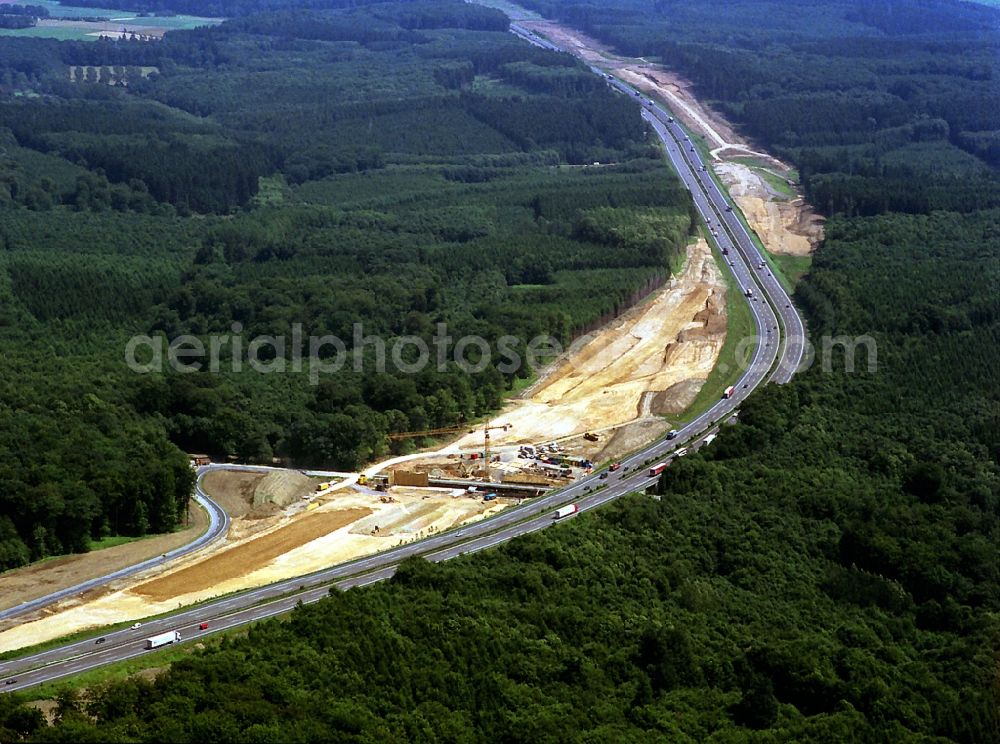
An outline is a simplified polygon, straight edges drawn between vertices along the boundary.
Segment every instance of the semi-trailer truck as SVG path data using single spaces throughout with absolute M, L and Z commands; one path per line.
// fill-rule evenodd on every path
M 733 397 L 735 390 L 735 386 L 728 386 L 724 392 L 723 396 L 725 399 L 729 399 Z
M 569 516 L 578 512 L 578 504 L 571 504 L 559 508 L 555 512 L 553 518 L 556 519 L 560 519 Z
M 667 467 L 668 463 L 662 462 L 650 467 L 648 475 L 652 477 L 656 476 L 663 472 Z
M 170 631 L 146 639 L 145 644 L 145 649 L 155 649 L 181 640 L 181 634 L 177 631 Z

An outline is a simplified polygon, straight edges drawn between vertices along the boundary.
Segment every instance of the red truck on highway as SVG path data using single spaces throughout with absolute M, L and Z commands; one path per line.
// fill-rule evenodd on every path
M 665 462 L 661 462 L 649 468 L 649 476 L 652 477 L 658 475 L 664 471 L 669 464 Z
M 735 390 L 735 386 L 728 386 L 724 392 L 723 397 L 726 399 L 731 399 L 734 394 Z

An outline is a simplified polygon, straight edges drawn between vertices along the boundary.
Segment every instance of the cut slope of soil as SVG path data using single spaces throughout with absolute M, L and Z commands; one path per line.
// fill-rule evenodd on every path
M 495 417 L 497 422 L 511 424 L 511 428 L 492 437 L 495 443 L 536 442 L 609 429 L 653 414 L 644 403 L 646 393 L 660 394 L 661 407 L 673 389 L 678 395 L 676 405 L 682 407 L 700 389 L 714 365 L 726 337 L 724 281 L 707 244 L 701 240 L 689 247 L 688 261 L 683 272 L 649 300 L 589 337 L 586 343 L 577 347 L 520 400 Z M 482 439 L 479 433 L 463 437 L 457 445 L 472 448 Z

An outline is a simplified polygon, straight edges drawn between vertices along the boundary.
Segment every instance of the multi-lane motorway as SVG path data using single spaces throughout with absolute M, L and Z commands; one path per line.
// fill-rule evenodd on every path
M 0 662 L 0 677 L 15 682 L 0 686 L 0 691 L 17 690 L 144 654 L 144 638 L 167 631 L 179 631 L 184 642 L 286 612 L 299 603 L 315 602 L 335 587 L 343 590 L 391 578 L 401 560 L 415 555 L 438 562 L 487 548 L 553 524 L 553 509 L 567 503 L 576 503 L 581 511 L 588 511 L 628 493 L 646 489 L 658 480 L 648 475 L 647 465 L 666 460 L 677 446 L 699 444 L 714 424 L 727 418 L 753 390 L 771 378 L 779 383 L 789 380 L 802 359 L 804 339 L 802 321 L 777 279 L 758 267 L 763 258 L 736 215 L 727 210 L 729 202 L 703 168 L 704 164 L 681 128 L 664 108 L 643 99 L 644 115 L 663 142 L 668 157 L 689 190 L 707 227 L 717 233 L 715 239 L 744 294 L 749 288 L 757 299 L 749 301 L 759 337 L 730 399 L 723 398 L 678 431 L 674 438 L 656 442 L 623 460 L 621 469 L 604 479 L 597 473 L 485 520 L 314 573 L 226 597 L 131 628 L 110 632 L 101 638 L 78 641 L 10 661 Z M 633 88 L 594 69 L 624 94 L 636 97 Z M 198 629 L 201 623 L 208 623 L 207 630 Z M 545 40 L 543 46 L 559 49 Z

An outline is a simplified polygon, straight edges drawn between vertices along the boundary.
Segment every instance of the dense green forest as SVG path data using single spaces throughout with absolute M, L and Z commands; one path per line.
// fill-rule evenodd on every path
M 495 348 L 503 335 L 526 341 L 547 334 L 564 344 L 662 284 L 692 228 L 689 199 L 648 139 L 634 104 L 613 94 L 574 59 L 534 48 L 509 35 L 504 15 L 480 6 L 434 1 L 246 14 L 216 27 L 169 33 L 161 43 L 0 38 L 0 332 L 7 362 L 0 392 L 0 570 L 86 546 L 105 535 L 170 531 L 183 513 L 192 478 L 182 451 L 268 463 L 278 456 L 296 464 L 352 469 L 390 451 L 386 434 L 453 425 L 486 414 L 533 371 L 525 365 L 510 370 L 498 359 L 472 375 L 453 362 L 415 374 L 378 370 L 372 347 L 337 373 L 259 374 L 251 368 L 134 374 L 123 361 L 130 337 L 230 334 L 237 323 L 246 342 L 259 336 L 336 336 L 352 347 L 356 323 L 365 337 L 419 336 L 430 344 L 440 323 L 454 339 L 477 334 Z M 657 226 L 655 232 L 617 229 L 638 219 Z
M 991 742 L 1000 739 L 997 678 L 1000 557 L 1000 405 L 996 373 L 1000 359 L 1000 215 L 996 187 L 997 13 L 965 4 L 811 0 L 806 6 L 746 0 L 714 5 L 624 0 L 608 4 L 532 2 L 633 54 L 646 54 L 679 68 L 750 134 L 796 163 L 811 198 L 831 215 L 826 240 L 796 293 L 813 337 L 871 335 L 878 343 L 877 369 L 815 366 L 784 387 L 768 387 L 742 408 L 740 425 L 723 429 L 715 443 L 666 470 L 659 501 L 638 496 L 481 555 L 437 565 L 409 561 L 387 585 L 348 591 L 194 654 L 157 680 L 108 682 L 85 700 L 61 696 L 54 728 L 7 696 L 0 698 L 0 719 L 8 737 L 45 740 L 392 741 L 927 741 Z M 296 241 L 298 226 L 314 218 L 316 231 L 346 229 L 363 215 L 414 230 L 440 229 L 433 204 L 452 203 L 448 224 L 470 235 L 413 263 L 414 277 L 433 270 L 437 258 L 454 270 L 472 245 L 486 248 L 465 275 L 466 303 L 448 301 L 453 288 L 441 285 L 435 301 L 457 314 L 493 274 L 509 289 L 531 282 L 525 293 L 547 311 L 518 316 L 499 293 L 490 307 L 506 324 L 561 313 L 569 328 L 608 307 L 573 305 L 564 295 L 580 277 L 627 269 L 637 282 L 649 277 L 648 246 L 601 248 L 602 220 L 676 201 L 660 167 L 643 157 L 637 134 L 600 145 L 635 155 L 607 172 L 543 168 L 573 158 L 580 142 L 518 142 L 515 116 L 500 130 L 507 147 L 428 162 L 425 153 L 382 153 L 382 163 L 315 178 L 302 168 L 283 190 L 287 223 L 264 207 L 179 240 L 200 247 L 186 266 L 182 249 L 156 252 L 162 270 L 181 261 L 179 287 L 150 270 L 139 285 L 156 302 L 153 323 L 201 331 L 230 317 L 199 306 L 204 281 L 222 294 L 213 307 L 239 308 L 267 330 L 283 321 L 254 307 L 253 286 L 288 245 L 293 278 L 331 241 Z M 552 84 L 568 105 L 587 84 L 533 50 L 534 60 L 507 59 L 484 73 L 472 53 L 430 79 L 461 91 L 457 106 L 481 123 L 500 92 Z M 221 97 L 198 104 L 194 86 L 169 84 L 152 84 L 150 97 L 217 122 L 235 105 Z M 549 282 L 533 260 L 518 269 L 504 236 L 511 225 L 546 225 L 524 256 L 546 255 Z M 367 250 L 335 260 L 393 266 L 399 249 L 370 231 Z M 167 378 L 142 400 L 202 399 L 195 383 Z M 344 403 L 340 384 L 318 394 L 313 408 Z M 402 304 L 375 315 L 391 330 Z M 20 301 L 7 312 L 30 322 L 35 316 Z M 363 382 L 352 400 L 375 401 Z M 181 219 L 147 211 L 146 221 Z M 43 214 L 22 206 L 20 221 Z M 125 229 L 120 241 L 142 254 Z M 23 241 L 32 226 L 4 238 Z
M 12 696 L 0 696 L 0 739 L 51 741 L 783 741 L 999 741 L 1000 598 L 1000 211 L 996 199 L 998 13 L 963 3 L 819 0 L 793 4 L 748 0 L 708 5 L 620 0 L 608 3 L 532 2 L 633 54 L 643 53 L 679 68 L 752 136 L 795 162 L 812 199 L 831 216 L 824 241 L 796 295 L 818 348 L 825 336 L 872 336 L 877 342 L 877 368 L 815 365 L 787 386 L 769 386 L 743 406 L 738 426 L 724 427 L 714 445 L 674 463 L 661 480 L 659 502 L 639 495 L 496 549 L 439 565 L 408 561 L 387 584 L 342 593 L 194 653 L 157 679 L 107 682 L 84 699 L 61 695 L 54 727 Z M 34 274 L 66 302 L 87 306 L 84 290 L 68 292 L 75 265 L 150 299 L 147 326 L 203 331 L 240 312 L 263 329 L 280 328 L 286 318 L 255 305 L 265 284 L 284 308 L 313 300 L 296 294 L 308 265 L 367 266 L 382 288 L 415 236 L 457 226 L 468 239 L 439 242 L 411 261 L 413 282 L 442 270 L 450 281 L 422 300 L 465 323 L 539 323 L 566 331 L 609 309 L 596 295 L 627 299 L 630 289 L 656 277 L 649 246 L 601 245 L 620 216 L 670 204 L 683 233 L 684 203 L 635 135 L 601 141 L 619 164 L 607 169 L 549 168 L 590 144 L 555 139 L 530 149 L 505 130 L 506 147 L 472 153 L 381 152 L 382 163 L 312 178 L 306 171 L 258 193 L 236 218 L 184 217 L 160 198 L 142 214 L 57 206 L 67 223 L 16 199 L 3 236 L 23 268 L 57 253 L 65 271 Z M 449 69 L 427 79 L 457 93 L 463 111 L 478 123 L 495 97 L 550 81 L 571 104 L 578 86 L 550 58 L 530 49 L 512 60 L 514 46 L 498 33 L 488 41 L 505 61 L 482 74 L 476 57 L 432 57 Z M 245 403 L 267 409 L 270 391 L 193 377 L 148 379 L 138 401 L 168 407 L 149 417 L 180 438 L 233 419 Z M 28 334 L 69 361 L 44 387 L 72 386 L 80 324 L 72 313 L 27 306 L 5 278 L 5 335 Z M 303 405 L 322 423 L 338 407 L 408 399 L 404 380 L 373 392 L 368 381 L 320 387 Z M 216 123 L 239 106 L 163 76 L 143 96 Z M 113 302 L 85 311 L 117 328 L 144 316 L 117 288 Z M 115 225 L 115 261 L 67 237 L 102 226 Z M 303 224 L 320 236 L 353 229 L 366 250 L 323 253 L 338 241 L 297 239 Z M 81 165 L 52 166 L 50 196 L 70 193 Z M 370 315 L 391 330 L 401 304 L 379 294 Z M 153 252 L 141 235 L 164 225 L 165 240 Z M 13 376 L 3 399 L 24 394 L 24 376 Z M 472 412 L 487 386 L 470 382 Z M 219 293 L 212 306 L 200 306 L 203 289 Z M 54 163 L 53 148 L 30 156 Z

